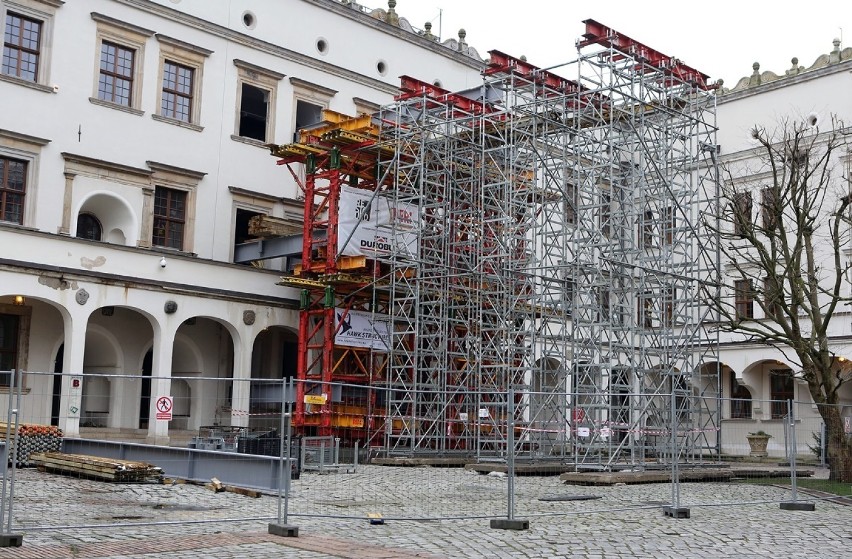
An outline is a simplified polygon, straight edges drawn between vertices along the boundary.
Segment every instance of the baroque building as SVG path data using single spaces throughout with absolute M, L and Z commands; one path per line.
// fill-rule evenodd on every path
M 304 207 L 296 181 L 276 165 L 266 145 L 288 143 L 299 129 L 319 122 L 323 108 L 346 114 L 371 113 L 394 98 L 401 73 L 456 91 L 481 83 L 482 58 L 460 38 L 439 43 L 428 29 L 420 31 L 395 12 L 395 0 L 386 9 L 369 10 L 352 1 L 312 0 L 213 3 L 202 0 L 2 0 L 0 14 L 5 24 L 0 93 L 4 105 L 0 134 L 0 370 L 24 370 L 22 421 L 57 424 L 73 437 L 85 426 L 147 430 L 148 441 L 161 444 L 169 441 L 168 422 L 150 421 L 156 395 L 171 394 L 174 399 L 172 429 L 197 429 L 201 424 L 247 425 L 252 395 L 244 379 L 279 379 L 294 375 L 298 320 L 298 290 L 277 285 L 280 274 L 295 265 L 289 257 L 236 262 L 236 247 L 249 238 L 249 218 L 263 214 L 300 232 Z M 232 385 L 203 379 L 235 379 Z M 11 378 L 7 372 L 1 377 L 7 391 Z

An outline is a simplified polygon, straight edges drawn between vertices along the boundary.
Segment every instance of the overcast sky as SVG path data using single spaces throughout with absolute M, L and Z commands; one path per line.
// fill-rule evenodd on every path
M 674 57 L 710 76 L 712 80 L 723 78 L 727 87 L 732 87 L 742 77 L 751 74 L 753 61 L 761 62 L 761 71 L 769 70 L 781 74 L 791 66 L 790 59 L 795 56 L 799 58 L 799 65 L 809 67 L 819 55 L 831 52 L 833 39 L 843 37 L 844 46 L 852 46 L 852 0 L 808 0 L 799 2 L 754 0 L 716 0 L 712 2 L 647 0 L 643 1 L 609 0 L 595 2 L 564 0 L 397 0 L 396 12 L 420 29 L 426 21 L 433 21 L 432 32 L 437 35 L 440 23 L 443 39 L 457 37 L 458 28 L 466 29 L 468 43 L 487 59 L 487 50 L 496 49 L 514 56 L 526 55 L 529 62 L 543 68 L 574 60 L 577 55 L 575 41 L 584 31 L 583 19 L 593 19 L 667 55 Z M 359 0 L 361 4 L 371 8 L 387 8 L 387 0 Z

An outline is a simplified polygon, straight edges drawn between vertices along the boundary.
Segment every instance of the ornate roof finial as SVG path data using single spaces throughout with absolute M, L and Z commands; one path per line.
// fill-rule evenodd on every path
M 458 48 L 459 52 L 463 51 L 466 44 L 465 42 L 466 32 L 464 28 L 460 28 L 458 32 L 459 41 Z
M 784 73 L 788 76 L 796 75 L 801 72 L 804 68 L 798 65 L 799 61 L 797 57 L 794 57 L 791 59 L 792 67 Z
M 840 46 L 841 42 L 839 38 L 833 39 L 833 44 L 834 48 L 829 55 L 830 63 L 840 62 L 841 57 Z
M 432 23 L 427 21 L 424 25 L 424 37 L 435 42 L 438 38 L 431 33 Z
M 759 72 L 760 66 L 759 62 L 754 62 L 752 66 L 753 72 L 749 80 L 749 86 L 753 86 L 760 85 L 761 81 L 760 73 Z
M 399 25 L 399 15 L 394 11 L 397 4 L 397 0 L 388 0 L 388 10 L 386 18 L 386 23 L 397 26 Z

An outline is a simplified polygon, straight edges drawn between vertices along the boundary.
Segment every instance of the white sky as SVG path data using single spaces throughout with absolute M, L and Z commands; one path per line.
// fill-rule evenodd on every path
M 761 72 L 768 70 L 781 74 L 791 67 L 790 58 L 798 56 L 800 66 L 809 67 L 819 55 L 831 52 L 833 38 L 843 38 L 843 46 L 852 46 L 852 0 L 807 0 L 803 1 L 727 0 L 702 1 L 622 0 L 575 1 L 569 0 L 397 0 L 396 12 L 421 30 L 425 21 L 432 21 L 434 34 L 438 35 L 440 14 L 443 40 L 457 36 L 458 29 L 463 27 L 467 33 L 466 41 L 486 59 L 488 50 L 496 49 L 518 57 L 525 54 L 529 62 L 540 67 L 547 67 L 574 60 L 577 54 L 575 42 L 585 30 L 582 20 L 593 19 L 662 53 L 676 58 L 710 76 L 712 80 L 724 78 L 726 87 L 733 87 L 740 78 L 751 74 L 753 61 L 761 62 Z M 370 8 L 387 8 L 387 0 L 360 0 L 359 3 Z

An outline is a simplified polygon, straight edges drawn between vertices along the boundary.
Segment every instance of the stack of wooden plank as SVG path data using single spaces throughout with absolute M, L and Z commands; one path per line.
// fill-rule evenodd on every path
M 32 466 L 30 457 L 33 453 L 57 451 L 61 450 L 63 432 L 56 426 L 22 423 L 15 430 L 13 424 L 11 427 L 9 455 L 9 461 L 15 460 L 18 467 Z M 4 422 L 0 422 L 0 438 L 4 441 L 10 429 L 10 425 Z
M 75 475 L 82 477 L 117 482 L 134 482 L 161 481 L 163 476 L 162 469 L 154 465 L 145 462 L 122 460 L 85 455 L 69 454 L 58 452 L 48 452 L 31 455 L 30 460 L 41 469 L 47 471 Z
M 267 238 L 299 234 L 303 232 L 301 226 L 290 219 L 281 218 L 267 215 L 256 215 L 249 219 L 248 234 L 254 237 Z

